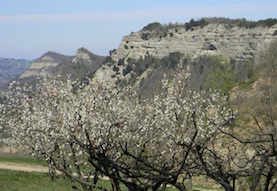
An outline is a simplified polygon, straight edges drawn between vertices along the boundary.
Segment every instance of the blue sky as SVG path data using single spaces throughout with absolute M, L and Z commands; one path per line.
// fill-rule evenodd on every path
M 109 50 L 117 48 L 123 36 L 139 30 L 151 22 L 159 22 L 163 24 L 176 22 L 183 23 L 187 22 L 192 18 L 197 19 L 203 17 L 214 17 L 245 18 L 249 20 L 257 20 L 277 17 L 277 0 L 247 0 L 241 1 L 235 0 L 231 1 L 217 0 L 204 1 L 196 0 L 187 1 L 181 0 L 141 0 L 137 1 L 133 0 L 49 0 L 0 0 L 0 57 L 11 58 L 21 58 L 34 59 L 39 57 L 48 51 L 53 51 L 68 55 L 75 55 L 77 48 L 84 47 L 97 55 L 108 55 Z

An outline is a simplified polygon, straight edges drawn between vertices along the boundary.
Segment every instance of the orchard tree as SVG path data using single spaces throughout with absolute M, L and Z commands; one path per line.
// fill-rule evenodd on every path
M 252 146 L 253 141 L 250 141 L 244 137 L 241 140 L 240 137 L 245 136 L 250 136 L 248 132 L 244 134 L 242 129 L 238 131 L 243 135 L 238 135 L 233 133 L 233 127 L 228 123 L 232 123 L 232 121 L 227 122 L 228 128 L 221 129 L 217 132 L 219 136 L 214 136 L 215 138 L 210 139 L 206 147 L 201 147 L 197 146 L 194 151 L 201 163 L 202 171 L 203 174 L 212 179 L 217 183 L 221 185 L 226 191 L 233 191 L 238 188 L 245 189 L 240 183 L 242 179 L 251 178 L 257 173 L 257 169 L 253 167 L 260 163 L 260 153 L 255 150 Z
M 232 111 L 226 106 L 226 97 L 214 92 L 203 92 L 199 93 L 187 91 L 185 83 L 188 77 L 183 73 L 177 73 L 172 81 L 165 78 L 163 82 L 165 93 L 155 96 L 153 100 L 134 103 L 133 101 L 131 103 L 136 108 L 132 108 L 125 123 L 120 123 L 109 130 L 110 134 L 108 140 L 114 140 L 104 142 L 117 142 L 114 155 L 119 154 L 116 163 L 110 162 L 110 169 L 103 166 L 101 171 L 108 176 L 107 170 L 116 169 L 116 179 L 123 183 L 122 174 L 134 183 L 139 184 L 134 190 L 146 190 L 150 188 L 155 191 L 160 186 L 164 188 L 169 184 L 174 186 L 180 190 L 187 190 L 183 182 L 194 175 L 198 175 L 201 168 L 197 160 L 197 156 L 193 153 L 193 149 L 197 146 L 206 147 L 209 141 L 216 133 L 219 129 L 224 128 L 224 124 L 234 117 Z M 110 151 L 114 149 L 114 145 L 111 146 Z M 107 153 L 107 149 L 103 152 Z M 133 98 L 127 100 L 134 100 Z
M 242 101 L 240 108 L 244 107 L 245 112 L 240 111 L 237 119 L 242 119 L 244 120 L 230 121 L 231 128 L 221 130 L 221 135 L 225 137 L 221 147 L 212 147 L 207 150 L 203 150 L 197 151 L 207 175 L 223 186 L 227 190 L 233 190 L 238 189 L 243 190 L 247 189 L 253 191 L 257 190 L 268 191 L 275 190 L 277 186 L 277 182 L 276 178 L 277 172 L 277 157 L 276 153 L 277 133 L 276 125 L 277 117 L 277 97 L 276 80 L 277 72 L 276 68 L 277 64 L 276 59 L 277 43 L 275 40 L 266 51 L 261 54 L 258 60 L 258 66 L 255 73 L 256 81 L 253 86 L 256 94 L 245 93 L 247 98 L 239 97 Z M 207 154 L 210 158 L 208 162 L 204 160 Z M 219 141 L 217 139 L 215 143 Z
M 35 87 L 29 87 L 21 86 L 14 81 L 10 86 L 11 91 L 6 94 L 7 103 L 6 104 L 7 109 L 6 118 L 6 122 L 10 131 L 11 141 L 19 151 L 27 151 L 35 157 L 41 158 L 45 158 L 49 165 L 50 170 L 53 174 L 55 169 L 59 170 L 72 179 L 73 187 L 78 188 L 80 185 L 82 190 L 91 190 L 97 186 L 98 174 L 96 170 L 86 163 L 88 161 L 88 157 L 80 146 L 81 145 L 75 141 L 79 140 L 86 141 L 85 133 L 93 134 L 94 129 L 88 126 L 91 121 L 97 123 L 93 118 L 93 111 L 95 95 L 88 90 L 85 96 L 85 89 L 81 90 L 84 86 L 75 84 L 76 86 L 69 80 L 65 82 L 54 80 L 49 81 L 45 80 Z
M 243 138 L 240 137 L 240 141 L 249 144 L 257 155 L 255 163 L 252 163 L 253 170 L 252 179 L 250 183 L 250 191 L 260 190 L 267 191 L 276 190 L 277 186 L 277 178 L 276 180 L 277 172 L 277 125 L 276 127 L 277 119 L 277 88 L 276 84 L 277 76 L 277 41 L 275 40 L 260 54 L 255 75 L 257 80 L 256 85 L 256 89 L 257 93 L 252 97 L 253 103 L 250 112 L 254 124 L 247 128 L 248 136 Z
M 225 156 L 228 157 L 230 165 L 223 165 L 224 156 L 221 156 L 212 150 L 213 159 L 218 159 L 219 162 L 207 165 L 208 167 L 207 175 L 217 181 L 224 177 L 229 177 L 233 184 L 229 184 L 229 190 L 235 190 L 236 187 L 241 189 L 247 189 L 251 191 L 259 190 L 264 191 L 272 191 L 276 189 L 277 185 L 277 178 L 276 180 L 277 172 L 277 130 L 276 126 L 277 116 L 277 111 L 275 95 L 270 87 L 270 89 L 265 89 L 253 98 L 252 98 L 256 105 L 251 107 L 251 113 L 252 119 L 249 124 L 245 124 L 241 121 L 237 124 L 232 124 L 236 126 L 234 131 L 223 130 L 221 133 L 227 138 L 228 142 L 223 148 L 228 149 Z M 250 114 L 239 116 L 248 118 Z M 239 184 L 236 186 L 236 179 Z M 221 176 L 221 174 L 225 174 L 225 176 Z M 268 84 L 265 86 L 269 87 Z
M 195 175 L 203 174 L 204 158 L 198 157 L 211 147 L 211 140 L 218 140 L 220 145 L 223 137 L 219 133 L 229 127 L 229 122 L 235 117 L 232 109 L 228 106 L 227 97 L 213 91 L 205 92 L 195 92 L 187 90 L 187 82 L 189 75 L 187 69 L 179 69 L 172 80 L 166 77 L 162 80 L 163 92 L 149 99 L 141 100 L 137 94 L 137 85 L 120 89 L 109 84 L 89 79 L 84 83 L 73 82 L 69 79 L 65 82 L 57 80 L 45 80 L 35 87 L 22 87 L 15 82 L 11 84 L 10 92 L 6 93 L 6 126 L 10 131 L 12 143 L 16 144 L 18 148 L 30 152 L 33 156 L 46 159 L 53 175 L 57 169 L 67 176 L 71 178 L 74 188 L 87 191 L 96 188 L 104 190 L 108 189 L 98 185 L 99 178 L 108 178 L 112 185 L 113 190 L 121 190 L 120 183 L 130 190 L 164 190 L 169 184 L 183 191 L 188 190 L 183 182 Z M 205 158 L 208 164 L 209 157 Z
M 256 169 L 254 170 L 256 173 L 253 179 L 253 183 L 251 187 L 251 190 L 259 189 L 264 191 L 273 190 L 277 188 L 277 178 L 276 180 L 277 172 L 277 88 L 276 84 L 277 76 L 277 41 L 273 41 L 264 52 L 260 55 L 259 64 L 256 75 L 258 79 L 259 83 L 257 88 L 258 92 L 253 99 L 255 103 L 252 109 L 251 115 L 253 116 L 255 126 L 250 131 L 250 139 L 253 147 L 259 155 L 259 162 L 256 166 Z

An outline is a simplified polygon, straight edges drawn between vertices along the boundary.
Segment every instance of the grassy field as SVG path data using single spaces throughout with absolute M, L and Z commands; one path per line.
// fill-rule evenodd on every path
M 27 172 L 21 172 L 17 171 L 7 170 L 0 169 L 0 191 L 65 191 L 72 190 L 70 180 L 61 176 L 55 181 L 51 181 L 50 177 L 47 173 Z M 30 158 L 10 157 L 0 157 L 0 163 L 12 163 L 26 165 L 28 166 L 37 165 L 45 166 L 47 164 L 43 161 Z M 204 186 L 199 184 L 199 182 L 193 186 L 193 191 L 201 190 L 200 191 L 206 190 L 207 191 L 212 190 L 216 190 L 221 191 L 222 189 L 218 189 L 213 188 L 209 185 L 210 186 Z M 109 190 L 112 190 L 109 182 L 104 180 L 99 182 L 99 185 L 103 186 Z M 176 191 L 176 189 L 172 188 L 168 188 L 167 191 Z
M 16 163 L 23 164 L 34 165 L 47 166 L 47 164 L 44 160 L 40 160 L 32 158 L 22 157 L 10 157 L 4 156 L 6 157 L 0 157 L 0 164 L 1 162 L 10 163 Z
M 51 180 L 49 175 L 47 173 L 27 172 L 21 172 L 17 171 L 7 170 L 0 169 L 0 191 L 71 191 L 72 189 L 72 185 L 69 179 L 61 176 L 59 177 L 54 181 Z M 111 190 L 111 187 L 108 181 L 104 181 L 99 180 L 99 186 L 103 186 L 109 190 Z M 97 189 L 94 190 L 97 191 Z
M 14 171 L 8 170 L 4 170 L 0 169 L 0 190 L 3 191 L 68 191 L 72 190 L 71 184 L 70 180 L 61 176 L 54 181 L 52 181 L 47 173 L 25 172 Z M 196 185 L 193 189 L 193 191 L 201 191 L 205 190 L 207 191 L 212 190 L 216 190 L 220 191 L 222 189 L 214 189 L 210 187 Z M 102 186 L 104 187 L 111 191 L 111 187 L 108 181 L 104 181 L 104 180 L 99 182 L 101 186 Z M 169 188 L 166 190 L 171 191 L 175 191 L 177 190 L 173 188 Z
M 1 168 L 0 173 L 0 190 L 3 191 L 66 191 L 71 190 L 71 185 L 69 181 L 63 178 L 62 177 L 53 182 L 50 179 L 48 174 L 44 173 L 36 173 L 32 172 L 32 173 L 23 172 L 7 170 L 2 170 Z

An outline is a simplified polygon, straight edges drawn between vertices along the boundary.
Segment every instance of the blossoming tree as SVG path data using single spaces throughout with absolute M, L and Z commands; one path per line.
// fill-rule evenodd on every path
M 230 120 L 234 119 L 234 114 L 228 105 L 227 98 L 216 92 L 193 92 L 187 90 L 186 85 L 188 78 L 188 70 L 180 69 L 171 80 L 166 77 L 162 80 L 163 92 L 146 100 L 141 100 L 137 94 L 137 84 L 133 87 L 118 88 L 103 82 L 88 80 L 82 84 L 68 80 L 65 82 L 57 80 L 45 80 L 36 87 L 21 87 L 16 83 L 11 84 L 11 91 L 6 96 L 5 126 L 9 129 L 14 144 L 17 144 L 17 148 L 28 151 L 34 156 L 46 159 L 53 175 L 57 169 L 71 178 L 74 188 L 87 191 L 95 188 L 106 190 L 108 189 L 98 185 L 99 178 L 108 178 L 112 184 L 113 190 L 121 190 L 120 183 L 130 190 L 152 190 L 165 189 L 169 184 L 183 191 L 187 190 L 184 181 L 195 175 L 203 174 L 203 164 L 207 164 L 208 157 L 200 157 L 203 150 L 211 150 L 211 140 L 217 140 L 217 147 L 223 139 L 221 132 L 227 128 Z

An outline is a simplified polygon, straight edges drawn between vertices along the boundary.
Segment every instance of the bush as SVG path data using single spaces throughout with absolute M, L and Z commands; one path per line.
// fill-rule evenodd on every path
M 118 72 L 119 71 L 119 67 L 118 67 L 115 65 L 114 64 L 113 71 Z
M 133 70 L 133 68 L 130 64 L 128 65 L 127 65 L 125 69 L 123 71 L 123 75 L 125 76 Z
M 174 52 L 172 53 L 171 53 L 166 57 L 163 58 L 162 61 L 161 61 L 164 66 L 170 69 L 174 69 L 180 62 L 181 59 L 183 55 L 179 52 Z
M 221 90 L 224 94 L 228 95 L 230 90 L 236 85 L 237 79 L 238 78 L 237 73 L 234 69 L 233 66 L 229 63 L 225 63 L 223 64 L 217 61 L 218 62 L 215 62 L 211 69 L 211 73 L 208 78 L 208 84 L 209 88 Z
M 148 33 L 142 33 L 141 36 L 142 41 L 143 40 L 147 40 L 150 39 L 150 34 Z
M 124 60 L 123 59 L 119 59 L 118 64 L 118 66 L 123 65 L 124 65 Z
M 186 30 L 193 29 L 191 28 L 199 26 L 203 27 L 207 25 L 208 24 L 214 23 L 221 24 L 225 24 L 229 27 L 235 27 L 233 26 L 249 28 L 262 27 L 270 27 L 277 23 L 277 20 L 275 19 L 270 19 L 255 21 L 249 21 L 244 18 L 240 19 L 233 19 L 221 17 L 212 17 L 210 18 L 204 18 L 197 20 L 191 19 L 190 22 L 186 23 L 185 23 L 184 27 L 185 25 Z
M 144 27 L 143 30 L 147 30 L 152 31 L 160 28 L 163 26 L 158 22 L 153 22 L 155 23 L 151 23 Z
M 203 27 L 207 25 L 208 24 L 206 20 L 203 18 L 199 20 L 197 20 L 191 19 L 189 23 L 185 23 L 185 27 L 187 31 L 188 30 L 194 27 L 199 26 Z

